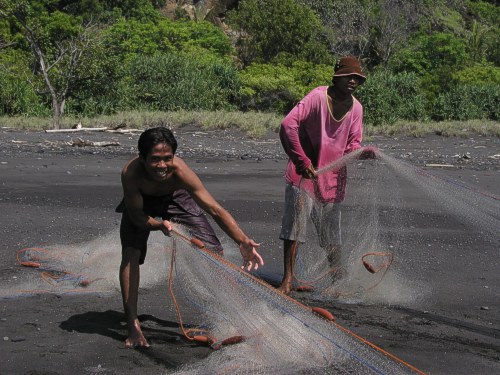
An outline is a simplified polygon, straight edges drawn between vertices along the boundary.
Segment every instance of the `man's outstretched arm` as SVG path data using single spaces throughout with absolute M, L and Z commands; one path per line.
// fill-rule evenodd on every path
M 191 195 L 198 205 L 213 218 L 220 228 L 239 245 L 240 252 L 243 258 L 243 264 L 242 268 L 246 268 L 247 270 L 256 269 L 264 264 L 262 257 L 256 250 L 260 245 L 246 235 L 241 229 L 236 221 L 229 212 L 220 205 L 206 189 L 198 177 L 184 162 L 178 170 L 177 174 L 185 188 Z

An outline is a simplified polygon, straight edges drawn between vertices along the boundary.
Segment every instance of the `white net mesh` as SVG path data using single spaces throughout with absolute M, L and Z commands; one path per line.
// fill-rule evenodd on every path
M 318 231 L 309 223 L 305 243 L 299 244 L 295 275 L 296 284 L 311 287 L 315 298 L 320 300 L 340 298 L 346 301 L 375 302 L 403 305 L 413 304 L 429 295 L 431 287 L 425 269 L 439 269 L 444 274 L 451 271 L 442 268 L 450 254 L 443 252 L 428 252 L 438 245 L 442 247 L 452 247 L 447 236 L 459 234 L 475 238 L 490 248 L 498 246 L 498 229 L 500 225 L 500 205 L 497 198 L 471 189 L 454 181 L 445 181 L 423 170 L 397 160 L 381 152 L 377 152 L 374 160 L 359 160 L 360 150 L 318 171 L 320 180 L 322 174 L 347 170 L 347 186 L 345 199 L 341 204 L 341 227 L 340 264 L 332 264 L 329 247 L 320 245 L 317 233 L 335 226 L 326 219 L 320 220 Z M 312 180 L 302 179 L 300 186 L 302 196 L 306 195 L 312 198 L 313 211 L 319 211 L 324 204 Z
M 181 374 L 222 374 L 229 373 L 270 374 L 335 373 L 412 373 L 409 368 L 369 345 L 334 323 L 313 313 L 310 308 L 280 293 L 258 279 L 242 271 L 230 263 L 186 242 L 174 239 L 175 257 L 172 272 L 172 291 L 181 316 L 185 313 L 189 314 L 189 328 L 184 327 L 188 336 L 201 335 L 209 336 L 216 344 L 211 346 L 217 349 L 217 343 L 229 338 L 238 338 L 235 345 L 225 345 L 202 362 L 184 367 L 175 372 Z

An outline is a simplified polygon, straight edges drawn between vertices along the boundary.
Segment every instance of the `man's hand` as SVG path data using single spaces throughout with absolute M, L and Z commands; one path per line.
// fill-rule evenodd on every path
M 259 266 L 264 265 L 263 259 L 260 255 L 255 249 L 261 245 L 258 244 L 251 239 L 248 239 L 240 243 L 240 252 L 243 258 L 243 265 L 240 267 L 249 271 L 252 269 L 257 270 Z
M 358 160 L 369 160 L 376 159 L 376 152 L 378 151 L 376 148 L 372 147 L 364 147 L 361 152 L 358 158 L 360 159 Z
M 314 179 L 317 175 L 316 171 L 313 165 L 312 164 L 308 167 L 301 173 L 302 177 L 306 178 L 307 179 Z
M 171 235 L 170 231 L 171 232 L 173 228 L 171 222 L 167 220 L 163 220 L 161 224 L 160 230 L 162 231 L 164 235 L 169 236 Z

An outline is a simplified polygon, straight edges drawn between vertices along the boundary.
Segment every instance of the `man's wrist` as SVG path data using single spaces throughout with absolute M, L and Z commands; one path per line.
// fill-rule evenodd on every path
M 156 231 L 161 230 L 163 225 L 163 221 L 159 221 L 154 218 L 150 217 L 149 218 L 147 222 L 148 229 L 151 231 Z
M 249 244 L 250 240 L 248 237 L 245 237 L 243 240 L 239 241 L 236 242 L 238 243 L 240 247 L 243 246 L 247 246 Z

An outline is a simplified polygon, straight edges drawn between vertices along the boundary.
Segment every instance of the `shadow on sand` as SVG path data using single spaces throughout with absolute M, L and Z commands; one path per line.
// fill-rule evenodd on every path
M 179 333 L 179 327 L 178 323 L 160 319 L 152 315 L 144 314 L 139 316 L 143 332 L 151 346 L 148 348 L 136 348 L 135 350 L 143 354 L 156 363 L 170 369 L 174 369 L 182 365 L 192 361 L 193 357 L 201 359 L 207 356 L 211 351 L 208 347 L 200 346 L 199 344 L 186 340 L 183 335 Z M 92 311 L 74 315 L 60 324 L 60 328 L 69 332 L 76 332 L 90 334 L 97 334 L 109 337 L 117 341 L 124 342 L 126 338 L 127 330 L 126 326 L 125 315 L 121 312 L 110 310 L 102 312 Z

